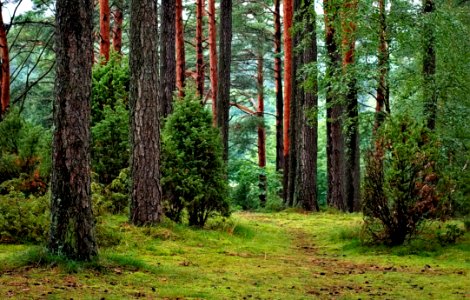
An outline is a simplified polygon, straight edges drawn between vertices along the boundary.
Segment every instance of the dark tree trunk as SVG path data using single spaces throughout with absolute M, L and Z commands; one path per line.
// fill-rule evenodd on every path
M 378 80 L 376 101 L 375 118 L 374 131 L 377 131 L 383 122 L 387 113 L 390 113 L 389 98 L 388 71 L 389 73 L 389 53 L 387 39 L 387 34 L 386 5 L 385 0 L 378 0 L 379 14 L 379 36 L 378 59 L 378 68 L 379 76 Z
M 8 46 L 6 30 L 2 15 L 2 9 L 3 3 L 0 2 L 0 50 L 1 66 L 0 77 L 0 101 L 1 105 L 0 118 L 1 121 L 10 105 L 10 83 L 9 50 Z
M 113 40 L 113 48 L 117 53 L 122 54 L 122 35 L 123 17 L 124 5 L 123 0 L 117 0 L 114 4 L 115 6 L 113 14 L 114 16 Z
M 204 64 L 203 47 L 202 42 L 203 44 L 203 26 L 204 0 L 196 0 L 196 88 L 199 95 L 202 99 L 204 96 Z
M 275 0 L 274 23 L 274 52 L 275 56 L 274 69 L 275 89 L 276 99 L 276 171 L 284 170 L 283 138 L 283 100 L 282 77 L 281 47 L 281 29 L 280 6 L 280 0 Z
M 259 187 L 260 191 L 259 198 L 261 206 L 264 207 L 266 203 L 267 191 L 267 179 L 265 171 L 266 165 L 266 132 L 264 122 L 264 84 L 263 69 L 264 59 L 262 54 L 259 54 L 257 61 L 257 78 L 258 100 L 257 114 L 260 119 L 257 130 L 258 138 L 258 155 L 260 172 L 259 179 Z
M 183 11 L 182 0 L 176 0 L 176 14 L 175 18 L 176 26 L 176 51 L 175 49 L 176 55 L 176 86 L 178 90 L 178 96 L 183 98 L 184 94 L 185 70 L 185 57 L 184 38 Z
M 435 129 L 437 114 L 437 97 L 435 77 L 436 67 L 435 36 L 431 17 L 435 10 L 434 0 L 423 0 L 423 17 L 424 21 L 423 30 L 423 70 L 424 84 L 423 88 L 424 102 L 424 111 L 427 121 L 427 127 L 431 130 Z
M 54 110 L 54 124 L 52 170 L 51 193 L 51 228 L 48 246 L 50 251 L 56 254 L 63 254 L 71 258 L 81 260 L 89 260 L 98 254 L 94 231 L 94 221 L 91 200 L 90 141 L 90 130 L 92 62 L 93 41 L 92 34 L 92 22 L 93 4 L 92 0 L 57 0 L 56 5 L 56 76 Z
M 219 51 L 218 72 L 219 84 L 218 82 L 217 103 L 217 124 L 220 129 L 224 150 L 224 160 L 228 161 L 228 145 L 229 123 L 230 93 L 230 77 L 231 55 L 232 25 L 232 0 L 221 0 L 220 5 L 220 16 L 219 39 Z
M 217 61 L 216 24 L 216 19 L 215 0 L 209 0 L 208 3 L 209 25 L 209 44 L 210 52 L 209 50 L 210 70 L 210 78 L 211 88 L 212 102 L 213 124 L 215 126 L 217 126 L 217 87 L 218 83 L 217 76 Z
M 158 57 L 156 40 L 157 36 L 157 22 L 156 3 L 152 0 L 132 0 L 130 10 L 130 56 L 129 60 L 130 66 L 130 115 L 131 131 L 130 135 L 131 143 L 131 210 L 130 219 L 132 223 L 138 225 L 153 224 L 159 222 L 162 216 L 162 192 L 160 182 L 160 117 L 157 86 L 158 81 L 157 62 Z
M 344 211 L 348 210 L 344 198 L 344 183 L 343 179 L 344 159 L 342 118 L 344 109 L 341 103 L 338 91 L 334 88 L 333 81 L 338 82 L 341 62 L 341 58 L 335 38 L 336 36 L 335 23 L 338 15 L 339 7 L 333 0 L 324 0 L 325 24 L 325 43 L 327 50 L 327 66 L 326 75 L 327 79 L 326 92 L 327 120 L 327 167 L 328 177 L 327 200 L 328 205 Z
M 293 24 L 293 4 L 292 0 L 285 0 L 284 3 L 284 55 L 284 95 L 283 128 L 283 136 L 284 174 L 283 193 L 284 202 L 288 204 L 289 192 L 288 188 L 289 182 L 290 161 L 289 157 L 290 153 L 290 134 L 291 100 L 293 95 L 292 91 L 293 75 L 294 77 L 292 65 L 293 58 L 291 29 Z
M 300 122 L 299 127 L 300 128 L 299 137 L 300 142 L 299 149 L 299 156 L 298 160 L 299 164 L 297 189 L 298 189 L 298 202 L 307 211 L 319 211 L 317 196 L 317 162 L 318 142 L 317 125 L 318 97 L 317 72 L 315 70 L 314 74 L 308 74 L 309 77 L 304 77 L 302 81 L 313 83 L 302 88 L 303 96 L 303 102 L 299 104 L 299 117 Z M 317 62 L 316 18 L 312 0 L 306 0 L 303 4 L 301 14 L 301 18 L 306 21 L 305 28 L 305 37 L 309 42 L 303 51 L 303 60 L 302 64 L 311 64 Z
M 110 46 L 110 13 L 109 0 L 99 0 L 100 10 L 100 55 L 103 59 L 104 56 L 104 64 L 109 60 Z
M 160 37 L 161 43 L 159 64 L 160 62 L 160 97 L 159 101 L 161 106 L 160 111 L 163 117 L 167 117 L 172 111 L 173 94 L 176 88 L 176 69 L 175 46 L 175 32 L 176 28 L 175 24 L 176 8 L 174 0 L 163 0 L 161 10 L 161 24 Z

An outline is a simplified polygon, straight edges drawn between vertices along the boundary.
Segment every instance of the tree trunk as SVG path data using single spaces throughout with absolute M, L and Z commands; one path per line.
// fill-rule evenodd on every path
M 92 27 L 93 2 L 89 0 L 76 1 L 72 0 L 57 0 L 56 5 L 56 76 L 54 110 L 54 126 L 51 191 L 51 226 L 48 246 L 50 251 L 56 254 L 63 254 L 72 259 L 89 260 L 97 255 L 97 246 L 94 233 L 94 221 L 91 200 L 90 131 L 92 64 L 92 54 L 93 48 Z
M 283 102 L 282 79 L 281 45 L 280 0 L 275 0 L 274 3 L 275 6 L 274 11 L 274 52 L 275 56 L 274 60 L 274 75 L 275 83 L 276 105 L 276 171 L 284 169 L 283 139 Z
M 204 67 L 203 46 L 202 44 L 203 40 L 203 13 L 204 11 L 203 0 L 197 0 L 196 3 L 196 86 L 198 94 L 202 99 L 204 96 Z
M 109 60 L 110 46 L 110 13 L 109 0 L 99 0 L 100 10 L 100 54 L 101 58 L 104 58 L 104 64 Z
M 131 143 L 131 211 L 130 220 L 133 224 L 140 225 L 153 224 L 159 222 L 162 216 L 162 192 L 160 182 L 160 117 L 157 86 L 158 79 L 157 64 L 158 57 L 156 40 L 157 36 L 157 24 L 156 3 L 152 0 L 132 0 L 130 8 L 130 50 L 129 54 L 130 72 L 130 115 L 131 131 L 130 135 Z
M 211 88 L 212 102 L 213 122 L 214 126 L 217 126 L 217 83 L 218 85 L 217 78 L 217 52 L 216 45 L 217 47 L 216 40 L 216 19 L 215 0 L 208 0 L 209 28 L 209 42 L 210 52 L 209 50 L 210 56 L 210 74 Z
M 173 94 L 176 88 L 176 69 L 175 46 L 175 28 L 176 30 L 175 22 L 176 10 L 175 1 L 171 0 L 163 0 L 161 10 L 161 28 L 160 37 L 161 41 L 160 54 L 160 91 L 159 89 L 160 97 L 159 101 L 161 106 L 160 111 L 163 117 L 167 117 L 172 111 Z
M 122 33 L 123 19 L 123 15 L 124 5 L 123 0 L 117 0 L 114 4 L 115 6 L 113 15 L 114 15 L 113 41 L 113 48 L 117 53 L 122 54 Z
M 175 18 L 176 26 L 176 85 L 178 92 L 178 97 L 184 97 L 185 73 L 185 58 L 184 37 L 183 14 L 183 9 L 182 0 L 176 0 L 176 14 Z
M 232 25 L 232 0 L 221 0 L 220 5 L 220 15 L 219 38 L 219 50 L 218 75 L 219 83 L 218 81 L 217 104 L 217 124 L 220 129 L 224 150 L 224 160 L 228 161 L 228 145 L 229 123 L 230 93 L 230 77 L 231 55 Z
M 0 100 L 1 106 L 0 117 L 1 121 L 10 105 L 10 83 L 9 50 L 8 45 L 5 25 L 3 21 L 2 12 L 3 3 L 0 2 L 0 48 L 1 68 L 0 77 L 1 75 L 0 86 L 1 89 L 0 94 Z
M 284 11 L 284 73 L 284 99 L 283 140 L 284 170 L 284 182 L 283 186 L 284 196 L 284 201 L 287 202 L 288 200 L 289 167 L 290 141 L 289 137 L 290 127 L 290 114 L 292 94 L 292 84 L 293 76 L 292 61 L 293 57 L 292 50 L 292 41 L 291 30 L 293 23 L 293 4 L 292 0 L 285 0 L 283 9 Z
M 356 81 L 356 75 L 354 71 L 355 41 L 356 25 L 355 21 L 357 9 L 357 4 L 356 0 L 348 0 L 344 3 L 343 12 L 342 30 L 343 34 L 342 45 L 344 53 L 343 60 L 343 72 L 347 87 L 346 98 L 346 114 L 347 120 L 344 125 L 345 157 L 344 179 L 345 187 L 345 199 L 348 211 L 351 212 L 360 210 L 360 160 L 359 137 L 359 124 L 358 105 Z
M 325 43 L 327 50 L 327 64 L 326 75 L 327 79 L 326 92 L 327 120 L 327 166 L 328 178 L 327 201 L 328 205 L 344 211 L 348 210 L 344 198 L 344 183 L 342 178 L 344 165 L 342 116 L 344 109 L 339 98 L 339 93 L 334 87 L 333 81 L 338 81 L 338 74 L 340 70 L 341 58 L 335 38 L 336 34 L 335 24 L 339 8 L 334 0 L 324 0 L 325 30 Z
M 267 192 L 267 188 L 266 165 L 266 132 L 264 122 L 264 86 L 263 69 L 264 59 L 262 54 L 259 54 L 257 61 L 258 64 L 257 69 L 257 80 L 258 100 L 257 115 L 260 119 L 258 125 L 257 131 L 258 135 L 258 156 L 260 173 L 259 176 L 259 187 L 260 191 L 259 198 L 261 206 L 264 207 L 266 203 Z
M 374 131 L 377 131 L 385 119 L 386 113 L 390 113 L 389 98 L 389 86 L 388 82 L 389 62 L 389 52 L 387 40 L 387 32 L 386 7 L 385 0 L 378 0 L 379 16 L 379 36 L 378 59 L 378 70 L 379 74 L 377 90 L 376 103 L 375 116 Z
M 298 203 L 307 211 L 319 211 L 317 196 L 317 163 L 318 141 L 317 125 L 318 97 L 317 70 L 312 74 L 308 74 L 308 77 L 303 77 L 303 82 L 310 82 L 313 84 L 304 86 L 301 91 L 304 93 L 303 98 L 303 102 L 298 104 L 300 108 L 298 117 L 300 121 L 299 128 L 300 128 L 299 137 L 300 143 L 299 158 L 298 156 L 299 168 L 298 173 L 299 175 L 297 188 L 298 190 Z M 313 8 L 313 0 L 306 0 L 303 4 L 301 12 L 301 18 L 306 21 L 305 28 L 305 38 L 309 41 L 308 45 L 303 51 L 303 60 L 302 64 L 315 64 L 317 61 L 316 19 L 315 12 Z
M 423 30 L 423 71 L 424 83 L 423 87 L 424 103 L 424 112 L 427 122 L 427 127 L 431 130 L 435 129 L 437 114 L 437 97 L 435 77 L 436 69 L 435 37 L 432 20 L 432 16 L 435 10 L 434 0 L 423 0 L 423 23 L 424 21 Z

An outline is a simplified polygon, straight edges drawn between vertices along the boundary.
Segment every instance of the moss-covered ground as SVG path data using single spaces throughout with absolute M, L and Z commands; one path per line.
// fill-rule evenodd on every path
M 128 224 L 125 216 L 106 216 L 101 226 L 106 229 L 101 238 L 103 244 L 98 261 L 81 263 L 50 256 L 41 247 L 25 245 L 0 245 L 0 299 L 261 299 L 470 299 L 470 233 L 466 234 L 456 245 L 442 246 L 430 234 L 404 246 L 392 248 L 376 246 L 363 246 L 360 242 L 362 216 L 327 212 L 312 214 L 295 212 L 267 213 L 236 213 L 228 220 L 211 221 L 205 229 L 197 229 L 167 222 L 157 227 L 138 228 Z

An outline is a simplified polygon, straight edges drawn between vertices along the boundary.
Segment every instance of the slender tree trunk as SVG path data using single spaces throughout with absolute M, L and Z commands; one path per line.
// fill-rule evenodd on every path
M 283 5 L 284 25 L 284 97 L 283 141 L 284 169 L 284 182 L 283 186 L 284 196 L 284 200 L 287 204 L 288 198 L 289 166 L 290 142 L 289 136 L 290 128 L 290 114 L 292 94 L 293 73 L 292 62 L 293 58 L 291 29 L 293 24 L 293 4 L 292 0 L 285 0 Z
M 203 46 L 202 44 L 203 40 L 203 13 L 204 11 L 203 0 L 196 0 L 196 86 L 198 93 L 200 97 L 204 97 L 204 67 Z
M 359 124 L 358 105 L 356 81 L 356 75 L 354 71 L 355 41 L 356 25 L 355 21 L 357 9 L 357 0 L 348 0 L 344 3 L 343 12 L 342 30 L 343 34 L 342 45 L 344 54 L 343 59 L 343 72 L 347 87 L 346 99 L 346 114 L 347 120 L 344 125 L 345 157 L 344 179 L 345 187 L 345 198 L 348 211 L 351 212 L 360 210 L 360 160 L 359 137 Z
M 1 89 L 0 94 L 1 109 L 0 114 L 0 119 L 1 121 L 10 105 L 10 83 L 9 50 L 8 45 L 5 25 L 3 21 L 2 12 L 3 3 L 0 2 L 0 48 L 1 68 L 0 77 L 1 75 L 0 86 Z
M 130 219 L 132 223 L 138 225 L 153 224 L 159 222 L 162 216 L 162 192 L 160 182 L 160 114 L 159 109 L 157 85 L 158 81 L 157 62 L 158 57 L 156 40 L 157 36 L 157 23 L 156 2 L 152 0 L 132 0 L 130 7 L 130 50 L 129 54 L 130 72 L 130 115 L 131 131 L 130 135 L 131 143 L 131 210 Z
M 298 180 L 298 202 L 306 211 L 318 211 L 319 209 L 317 198 L 317 166 L 318 138 L 317 127 L 318 95 L 317 72 L 315 69 L 315 72 L 303 78 L 303 82 L 310 82 L 313 84 L 302 87 L 303 97 L 303 103 L 299 103 L 299 115 L 300 141 Z M 301 12 L 301 17 L 305 22 L 305 37 L 309 42 L 303 51 L 303 64 L 315 64 L 317 61 L 316 20 L 315 11 L 313 7 L 313 0 L 305 0 Z
M 386 5 L 385 0 L 378 0 L 379 16 L 379 36 L 378 59 L 378 69 L 379 75 L 378 81 L 376 101 L 375 117 L 374 132 L 378 129 L 384 121 L 386 113 L 390 113 L 389 102 L 389 86 L 388 82 L 389 60 L 389 52 L 387 40 L 387 30 L 386 9 Z
M 274 61 L 274 75 L 275 83 L 276 105 L 276 171 L 284 170 L 283 138 L 283 102 L 282 79 L 281 45 L 281 29 L 280 6 L 280 0 L 275 0 L 274 3 L 275 6 L 274 11 L 274 52 L 275 56 Z
M 343 132 L 342 117 L 344 109 L 339 98 L 339 93 L 334 87 L 333 81 L 338 82 L 341 61 L 341 57 L 335 40 L 336 34 L 335 24 L 338 14 L 339 8 L 334 0 L 324 0 L 325 30 L 325 43 L 327 50 L 327 66 L 326 75 L 327 79 L 326 92 L 327 120 L 327 166 L 328 178 L 327 201 L 329 205 L 346 212 L 347 208 L 344 197 L 344 183 L 342 178 L 344 165 L 343 140 Z
M 161 41 L 160 45 L 160 88 L 159 92 L 161 97 L 159 101 L 161 106 L 160 111 L 163 117 L 167 117 L 172 111 L 173 94 L 176 88 L 176 76 L 175 39 L 175 32 L 176 28 L 175 24 L 176 8 L 174 0 L 162 0 L 161 13 L 161 28 L 160 37 Z
M 175 20 L 176 24 L 176 85 L 178 92 L 178 97 L 184 97 L 185 73 L 185 58 L 184 37 L 183 14 L 183 9 L 182 0 L 176 0 L 176 16 Z
M 218 85 L 217 76 L 217 58 L 216 27 L 216 19 L 215 0 L 208 0 L 209 26 L 209 30 L 210 64 L 210 74 L 211 88 L 212 102 L 213 122 L 214 126 L 217 126 L 217 83 Z
M 51 193 L 51 223 L 48 247 L 50 251 L 56 254 L 63 254 L 71 258 L 81 260 L 89 260 L 98 254 L 94 232 L 94 222 L 91 199 L 90 137 L 90 131 L 92 64 L 93 38 L 92 33 L 93 24 L 92 22 L 93 4 L 92 0 L 57 0 L 56 5 L 56 76 L 54 110 L 54 124 Z
M 123 13 L 124 5 L 123 0 L 116 0 L 114 3 L 115 6 L 113 14 L 114 16 L 113 40 L 113 48 L 117 53 L 122 54 L 122 35 L 123 17 Z
M 220 129 L 224 150 L 224 161 L 228 160 L 229 111 L 230 105 L 230 77 L 231 55 L 232 25 L 232 0 L 221 0 L 220 5 L 220 16 L 219 39 L 219 50 L 218 73 L 219 83 L 218 81 L 217 104 L 217 124 Z
M 424 84 L 423 88 L 424 102 L 424 111 L 427 121 L 427 127 L 431 130 L 435 129 L 437 114 L 437 97 L 435 77 L 436 69 L 435 35 L 433 27 L 432 16 L 435 10 L 434 0 L 423 0 L 423 17 L 424 21 L 423 30 L 423 70 Z
M 100 56 L 104 58 L 104 65 L 109 60 L 110 46 L 110 13 L 109 0 L 99 0 L 100 10 Z
M 259 54 L 257 61 L 257 78 L 258 100 L 257 114 L 260 119 L 259 122 L 257 131 L 258 135 L 258 155 L 260 172 L 259 177 L 259 187 L 260 191 L 259 198 L 261 206 L 264 207 L 266 203 L 267 191 L 267 187 L 266 166 L 266 132 L 264 122 L 264 86 L 263 69 L 264 59 L 262 54 Z

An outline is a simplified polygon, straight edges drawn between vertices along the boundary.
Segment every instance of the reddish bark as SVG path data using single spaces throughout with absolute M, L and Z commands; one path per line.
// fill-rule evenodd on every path
M 284 50 L 285 54 L 284 67 L 284 119 L 283 130 L 284 148 L 283 150 L 285 162 L 287 162 L 287 158 L 289 154 L 290 147 L 289 140 L 290 107 L 290 103 L 292 95 L 292 57 L 293 59 L 292 50 L 292 39 L 291 30 L 293 23 L 293 4 L 292 0 L 285 0 L 283 9 L 284 17 Z
M 274 5 L 275 5 L 274 12 L 274 52 L 275 56 L 274 69 L 275 89 L 276 99 L 276 170 L 278 171 L 284 168 L 283 139 L 283 102 L 282 79 L 282 73 L 281 50 L 281 28 L 280 5 L 280 0 L 275 0 Z
M 204 11 L 203 0 L 197 0 L 196 3 L 196 73 L 197 71 L 196 85 L 197 91 L 200 97 L 204 97 L 204 71 L 203 48 L 202 44 L 203 40 L 203 13 Z
M 387 39 L 387 25 L 386 21 L 385 0 L 378 0 L 379 12 L 379 36 L 378 59 L 378 68 L 379 74 L 377 90 L 376 103 L 374 131 L 378 129 L 382 123 L 385 117 L 386 112 L 390 113 L 389 100 L 388 71 L 389 71 L 389 53 Z
M 185 68 L 185 59 L 184 38 L 183 11 L 182 0 L 176 0 L 175 5 L 176 3 L 176 14 L 175 18 L 176 34 L 176 41 L 175 45 L 176 57 L 176 85 L 178 92 L 178 97 L 183 97 L 184 95 Z
M 215 0 L 208 0 L 209 28 L 209 43 L 210 73 L 211 89 L 212 101 L 213 123 L 215 127 L 217 124 L 217 103 L 216 99 L 217 93 L 217 83 L 218 85 L 217 76 L 217 52 L 216 45 L 217 47 L 216 38 L 216 19 Z
M 265 206 L 266 200 L 267 184 L 266 179 L 266 175 L 264 169 L 266 166 L 266 132 L 264 124 L 264 103 L 263 68 L 263 64 L 264 60 L 262 55 L 259 55 L 258 59 L 257 74 L 258 103 L 257 112 L 258 117 L 260 118 L 257 131 L 258 135 L 258 156 L 260 172 L 259 179 L 259 183 L 260 193 L 259 197 L 261 206 Z
M 116 7 L 114 10 L 113 14 L 114 18 L 113 39 L 113 48 L 117 53 L 122 54 L 122 37 L 123 15 L 123 9 L 122 7 L 123 5 L 122 1 L 117 1 Z
M 104 63 L 105 63 L 109 60 L 110 46 L 110 15 L 109 0 L 99 0 L 100 8 L 100 56 L 105 58 Z
M 1 119 L 9 107 L 10 103 L 10 79 L 9 56 L 9 52 L 6 31 L 5 25 L 3 21 L 2 12 L 2 7 L 3 5 L 0 1 L 0 48 L 1 68 L 1 72 L 0 89 L 1 87 L 0 96 L 1 108 L 0 119 Z

